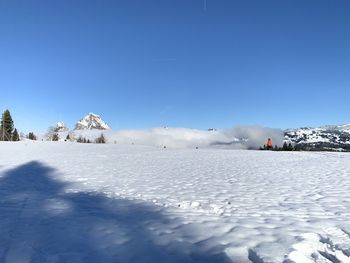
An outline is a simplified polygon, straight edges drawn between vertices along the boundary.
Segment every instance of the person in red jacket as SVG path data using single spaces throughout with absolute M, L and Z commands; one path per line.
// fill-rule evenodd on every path
M 272 138 L 268 138 L 268 140 L 266 144 L 266 148 L 268 149 L 272 149 L 273 147 L 273 143 L 271 139 Z

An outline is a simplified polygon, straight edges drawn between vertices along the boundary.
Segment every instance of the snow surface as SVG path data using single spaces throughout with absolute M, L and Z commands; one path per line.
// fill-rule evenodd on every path
M 167 149 L 134 145 L 126 146 L 110 144 L 104 145 L 55 142 L 26 142 L 0 144 L 0 262 L 209 262 L 255 262 L 350 262 L 350 155 L 345 153 L 282 152 L 207 149 Z

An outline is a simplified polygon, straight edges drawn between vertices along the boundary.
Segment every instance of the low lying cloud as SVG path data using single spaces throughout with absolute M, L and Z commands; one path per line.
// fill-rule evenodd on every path
M 108 143 L 146 145 L 159 147 L 182 148 L 195 148 L 193 147 L 210 148 L 249 149 L 256 149 L 265 144 L 268 138 L 272 139 L 273 143 L 280 146 L 283 141 L 283 130 L 254 126 L 242 126 L 237 128 L 210 131 L 181 128 L 159 128 L 140 130 L 105 131 L 103 131 Z M 74 131 L 76 137 L 81 135 L 92 140 L 100 135 L 102 131 Z
M 276 129 L 258 126 L 242 126 L 234 128 L 221 131 L 225 136 L 240 139 L 236 144 L 234 143 L 231 145 L 235 148 L 244 149 L 257 149 L 262 146 L 266 143 L 268 138 L 272 139 L 273 143 L 280 146 L 282 146 L 284 133 L 281 129 Z

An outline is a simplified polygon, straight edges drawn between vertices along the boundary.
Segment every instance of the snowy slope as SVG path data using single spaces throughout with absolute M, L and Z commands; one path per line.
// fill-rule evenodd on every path
M 339 126 L 325 126 L 318 128 L 308 128 L 290 129 L 285 132 L 285 140 L 296 144 L 299 149 L 308 150 L 327 150 L 346 151 L 350 151 L 350 125 L 343 125 Z
M 0 259 L 5 262 L 226 262 L 349 262 L 350 248 L 350 155 L 343 153 L 279 152 L 206 149 L 168 149 L 132 145 L 128 146 L 84 144 L 57 142 L 22 142 L 18 143 L 0 143 Z

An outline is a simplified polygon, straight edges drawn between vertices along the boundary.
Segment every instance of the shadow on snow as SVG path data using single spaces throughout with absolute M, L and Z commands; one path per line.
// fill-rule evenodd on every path
M 194 245 L 179 239 L 173 240 L 165 233 L 159 234 L 157 226 L 165 227 L 172 221 L 161 213 L 158 207 L 140 202 L 121 199 L 113 199 L 100 194 L 86 192 L 68 193 L 63 190 L 70 184 L 55 180 L 53 176 L 58 171 L 37 161 L 33 161 L 6 172 L 0 178 L 0 263 L 19 262 L 138 262 L 206 262 L 225 263 L 230 261 L 223 253 L 207 252 L 200 251 Z M 177 237 L 182 235 L 176 232 Z

